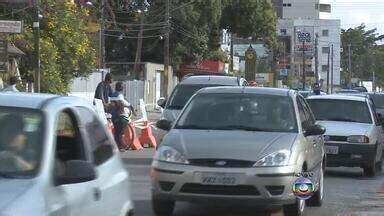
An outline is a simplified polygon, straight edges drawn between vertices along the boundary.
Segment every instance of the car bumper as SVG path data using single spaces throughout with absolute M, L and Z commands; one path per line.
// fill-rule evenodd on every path
M 371 164 L 375 161 L 376 155 L 376 150 L 377 146 L 374 144 L 353 144 L 347 143 L 349 144 L 343 143 L 325 143 L 325 146 L 337 146 L 339 150 L 337 154 L 327 154 L 327 167 L 337 167 L 341 166 L 352 167 L 363 167 Z
M 292 186 L 297 178 L 294 166 L 267 168 L 216 168 L 181 165 L 159 162 L 155 161 L 153 164 L 152 175 L 152 193 L 155 198 L 177 201 L 198 202 L 217 204 L 223 204 L 227 203 L 251 205 L 270 206 L 278 206 L 286 204 L 293 204 L 297 200 L 292 191 Z M 210 185 L 201 184 L 200 180 L 195 175 L 202 172 L 215 173 L 234 173 L 242 175 L 242 180 L 240 184 L 230 186 Z

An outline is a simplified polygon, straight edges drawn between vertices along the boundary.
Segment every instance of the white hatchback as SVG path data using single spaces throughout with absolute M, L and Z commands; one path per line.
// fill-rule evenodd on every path
M 104 216 L 124 216 L 133 214 L 133 203 L 130 196 L 130 190 L 129 173 L 125 170 L 112 137 L 107 131 L 97 116 L 91 103 L 87 103 L 80 98 L 38 94 L 8 93 L 0 93 L 0 214 L 5 216 L 12 215 L 44 215 L 77 216 L 81 215 Z
M 364 173 L 369 176 L 373 176 L 381 169 L 382 147 L 381 139 L 382 123 L 381 116 L 378 115 L 371 101 L 368 97 L 339 95 L 323 95 L 321 96 L 310 96 L 307 100 L 310 105 L 318 123 L 326 127 L 325 140 L 325 144 L 327 156 L 327 167 L 337 167 L 341 166 L 350 167 L 360 167 L 364 169 Z

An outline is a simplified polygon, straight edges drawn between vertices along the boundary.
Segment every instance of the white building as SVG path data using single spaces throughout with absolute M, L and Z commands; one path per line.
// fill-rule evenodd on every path
M 299 18 L 306 19 L 329 19 L 331 16 L 331 0 L 275 0 L 274 3 L 276 6 L 276 8 L 282 8 L 282 13 L 280 13 L 283 19 L 295 19 Z
M 333 85 L 340 85 L 340 45 L 341 41 L 340 34 L 341 30 L 340 25 L 340 20 L 314 19 L 281 19 L 278 21 L 277 32 L 279 36 L 285 36 L 290 38 L 290 45 L 291 49 L 290 54 L 291 58 L 290 61 L 291 65 L 290 70 L 291 74 L 299 79 L 302 72 L 302 56 L 300 52 L 296 52 L 294 48 L 298 45 L 294 38 L 296 34 L 295 29 L 305 27 L 311 29 L 312 45 L 313 46 L 315 45 L 314 40 L 316 33 L 318 36 L 318 58 L 319 62 L 318 66 L 319 78 L 324 81 L 324 86 L 327 82 L 328 62 L 328 53 L 333 44 Z M 315 72 L 315 58 L 308 58 L 306 64 L 308 68 L 306 70 Z M 314 57 L 315 48 L 313 47 L 313 51 L 307 55 Z M 331 75 L 329 75 L 329 83 L 332 83 Z

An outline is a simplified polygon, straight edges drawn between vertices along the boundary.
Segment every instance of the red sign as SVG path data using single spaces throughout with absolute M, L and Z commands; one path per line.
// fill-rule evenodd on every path
M 184 75 L 192 73 L 193 74 L 220 74 L 224 73 L 225 65 L 224 63 L 217 61 L 202 61 L 196 64 L 182 65 L 179 70 L 180 75 L 184 76 Z

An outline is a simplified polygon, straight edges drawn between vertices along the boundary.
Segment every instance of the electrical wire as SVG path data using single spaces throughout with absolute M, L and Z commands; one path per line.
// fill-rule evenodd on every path
M 105 33 L 102 35 L 110 37 L 122 38 L 135 39 L 144 38 L 142 39 L 149 38 L 159 38 L 164 36 L 163 34 L 155 35 L 151 35 L 139 37 L 135 36 L 137 37 L 122 35 L 118 35 L 106 34 Z

